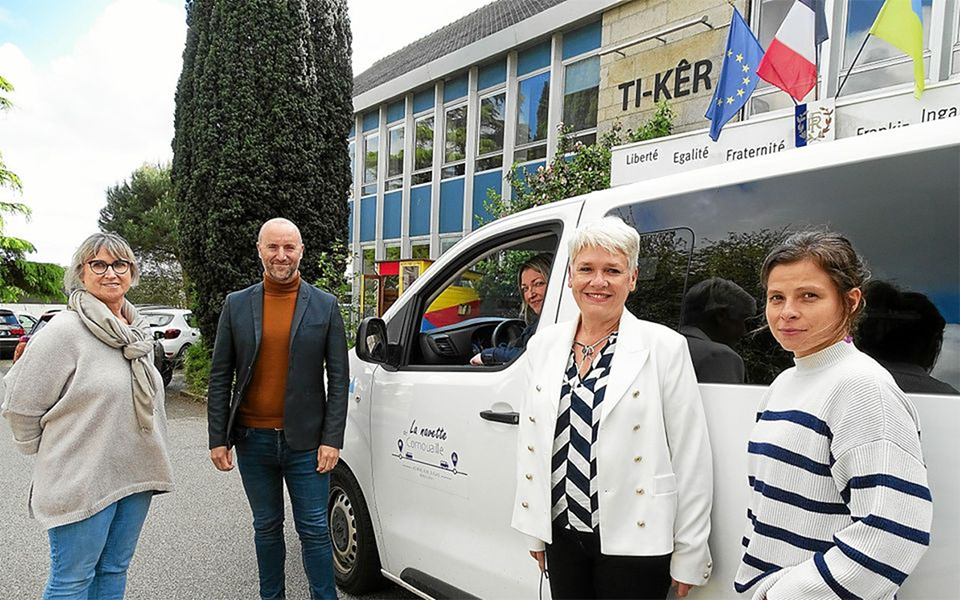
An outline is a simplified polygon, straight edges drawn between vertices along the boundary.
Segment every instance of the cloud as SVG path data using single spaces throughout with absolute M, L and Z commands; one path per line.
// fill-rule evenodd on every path
M 459 0 L 455 1 L 417 0 L 386 1 L 382 0 L 348 0 L 353 36 L 353 71 L 356 76 L 378 60 L 487 4 L 493 0 Z
M 99 209 L 105 204 L 105 189 L 124 179 L 143 162 L 170 161 L 172 154 L 170 144 L 173 134 L 174 93 L 182 62 L 182 53 L 186 30 L 183 9 L 163 0 L 118 0 L 104 9 L 89 30 L 79 36 L 70 53 L 43 64 L 35 64 L 13 44 L 0 45 L 1 74 L 15 85 L 14 109 L 0 118 L 0 149 L 8 168 L 20 175 L 24 185 L 22 200 L 34 210 L 31 222 L 13 219 L 7 232 L 34 242 L 39 252 L 32 259 L 66 264 L 77 245 L 97 228 Z

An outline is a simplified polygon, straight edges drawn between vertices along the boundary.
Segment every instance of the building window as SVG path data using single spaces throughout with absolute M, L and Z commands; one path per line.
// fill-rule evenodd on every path
M 430 114 L 415 119 L 415 146 L 414 169 L 412 176 L 412 185 L 415 185 L 432 182 L 434 131 L 434 116 Z
M 349 198 L 353 198 L 354 194 L 354 185 L 356 174 L 356 141 L 352 139 L 348 141 L 348 151 L 350 166 L 350 184 L 347 196 Z
M 404 151 L 404 125 L 391 128 L 388 132 L 388 144 L 387 149 L 388 155 L 387 174 L 387 178 L 385 182 L 385 190 L 389 191 L 402 188 L 404 167 L 403 163 Z
M 396 245 L 388 245 L 384 247 L 385 255 L 385 260 L 401 260 L 401 248 L 399 244 Z
M 550 81 L 549 70 L 518 81 L 518 109 L 517 118 L 515 162 L 523 162 L 545 158 L 548 127 L 549 93 Z
M 377 274 L 375 256 L 375 248 L 371 247 L 363 247 L 362 252 L 361 304 L 361 317 L 378 316 L 377 311 L 380 293 L 380 281 Z
M 454 246 L 463 237 L 459 235 L 455 237 L 444 237 L 440 238 L 440 254 L 443 254 Z
M 466 146 L 467 108 L 466 103 L 458 106 L 447 109 L 445 115 L 444 163 L 441 175 L 443 179 L 464 175 L 465 167 Z
M 562 120 L 565 126 L 570 128 L 572 140 L 590 144 L 596 142 L 600 75 L 600 56 L 593 56 L 567 65 L 564 69 L 564 84 L 563 115 Z
M 958 5 L 956 9 L 956 14 L 954 26 L 952 62 L 952 74 L 956 74 L 960 73 L 960 5 Z
M 430 256 L 430 245 L 429 240 L 418 241 L 414 241 L 411 246 L 411 258 L 417 260 L 429 260 Z
M 500 91 L 480 98 L 478 148 L 476 166 L 476 171 L 483 171 L 502 167 L 503 162 L 505 103 L 505 91 Z
M 363 186 L 360 194 L 365 196 L 377 193 L 378 158 L 379 140 L 379 134 L 372 134 L 364 137 L 363 142 L 364 159 L 363 180 Z
M 873 24 L 885 0 L 847 0 L 843 45 L 843 58 L 839 76 L 841 82 L 848 72 L 852 72 L 842 91 L 842 96 L 912 82 L 914 78 L 913 73 L 912 59 L 884 40 L 872 37 L 867 42 L 856 64 L 852 64 L 870 28 Z M 920 0 L 923 18 L 923 41 L 925 60 L 925 71 L 929 74 L 930 22 L 932 0 Z

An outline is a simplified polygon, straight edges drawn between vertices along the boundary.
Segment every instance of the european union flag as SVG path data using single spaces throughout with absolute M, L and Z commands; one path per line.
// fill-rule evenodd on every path
M 760 44 L 736 8 L 734 8 L 725 54 L 720 74 L 711 103 L 704 117 L 711 119 L 710 136 L 713 141 L 717 142 L 722 127 L 742 108 L 755 88 L 758 82 L 756 70 L 764 53 Z

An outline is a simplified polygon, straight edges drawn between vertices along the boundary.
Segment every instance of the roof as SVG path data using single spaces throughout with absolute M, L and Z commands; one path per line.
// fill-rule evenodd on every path
M 391 54 L 375 63 L 369 68 L 355 77 L 353 95 L 357 96 L 393 79 L 400 75 L 422 66 L 566 1 L 562 0 L 496 0 Z

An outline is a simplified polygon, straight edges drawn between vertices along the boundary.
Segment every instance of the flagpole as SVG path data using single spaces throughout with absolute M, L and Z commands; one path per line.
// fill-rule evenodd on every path
M 868 32 L 852 63 L 846 74 L 842 80 L 834 99 L 839 98 L 840 93 L 851 73 L 869 38 L 871 34 Z
M 819 82 L 820 74 L 819 67 L 820 65 L 821 49 L 819 44 L 816 44 L 815 52 L 816 58 L 816 62 L 815 66 L 816 72 L 816 77 L 814 90 L 815 94 L 815 101 L 819 101 L 819 91 L 820 87 Z

